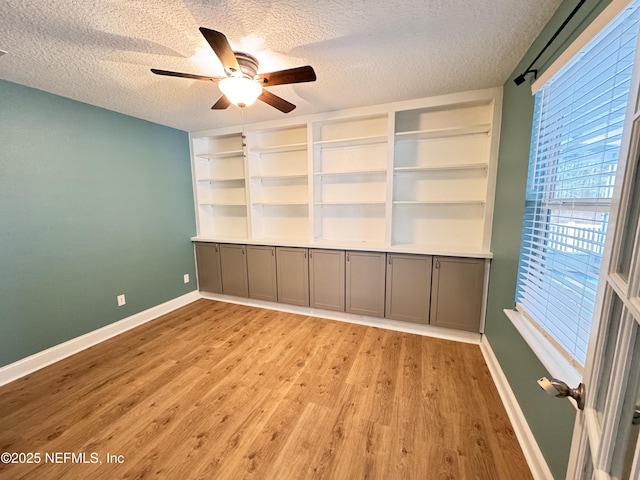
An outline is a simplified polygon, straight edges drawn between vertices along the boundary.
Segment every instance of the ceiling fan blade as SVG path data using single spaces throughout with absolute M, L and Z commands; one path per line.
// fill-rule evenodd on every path
M 274 94 L 263 89 L 262 94 L 258 98 L 258 99 L 270 105 L 284 113 L 288 113 L 297 107 L 295 105 Z
M 214 77 L 203 76 L 197 75 L 170 71 L 155 69 L 151 69 L 151 72 L 158 75 L 170 76 L 184 78 L 194 79 L 199 80 L 203 80 L 216 82 L 221 79 Z
M 241 70 L 235 55 L 225 35 L 219 32 L 202 27 L 198 28 L 218 57 L 226 71 L 241 71 Z
M 261 73 L 256 76 L 256 79 L 265 86 L 308 82 L 312 82 L 316 80 L 316 75 L 314 69 L 310 66 L 303 66 L 289 69 L 266 73 Z
M 222 110 L 228 108 L 230 104 L 230 102 L 226 96 L 222 95 L 217 101 L 211 108 L 211 109 L 218 110 Z

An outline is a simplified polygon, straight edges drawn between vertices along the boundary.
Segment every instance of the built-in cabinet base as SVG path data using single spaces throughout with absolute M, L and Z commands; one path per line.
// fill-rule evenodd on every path
M 431 294 L 432 260 L 432 256 L 424 255 L 389 254 L 387 256 L 386 293 L 386 307 L 385 316 L 392 319 L 423 324 L 429 324 L 429 310 Z
M 346 251 L 346 312 L 383 318 L 385 305 L 385 270 L 386 254 L 378 252 L 360 252 Z
M 195 246 L 197 260 L 199 289 L 203 292 L 216 293 L 329 310 L 473 332 L 481 332 L 485 269 L 487 265 L 486 259 L 341 250 L 209 243 L 197 242 Z
M 248 283 L 246 253 L 246 246 L 234 244 L 219 244 L 222 285 L 222 293 L 229 295 L 233 295 L 243 297 L 249 297 Z
M 469 331 L 479 331 L 481 321 L 482 297 L 484 278 L 484 261 L 476 259 L 453 257 L 435 257 L 432 279 L 432 294 L 430 321 L 432 325 Z
M 309 306 L 309 273 L 308 248 L 276 247 L 277 273 L 277 284 L 278 302 L 302 306 Z
M 271 301 L 278 301 L 276 274 L 276 259 L 275 255 L 276 247 L 270 246 L 263 246 L 249 245 L 246 247 L 247 255 L 247 272 L 249 297 L 262 300 Z

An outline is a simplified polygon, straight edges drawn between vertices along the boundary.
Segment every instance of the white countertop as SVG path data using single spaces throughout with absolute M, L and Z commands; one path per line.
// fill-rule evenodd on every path
M 492 258 L 492 253 L 488 251 L 480 251 L 455 245 L 451 246 L 437 245 L 403 244 L 389 245 L 366 242 L 342 242 L 318 240 L 311 242 L 300 239 L 293 239 L 289 240 L 273 238 L 264 238 L 256 239 L 221 237 L 206 237 L 196 236 L 191 238 L 192 242 L 213 243 L 227 243 L 253 245 L 261 245 L 291 247 L 347 250 L 362 251 L 368 251 L 430 255 L 449 256 L 473 258 Z

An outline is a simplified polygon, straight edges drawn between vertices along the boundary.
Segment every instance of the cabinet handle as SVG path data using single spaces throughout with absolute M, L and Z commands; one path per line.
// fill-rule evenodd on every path
M 307 253 L 308 252 L 304 251 L 304 256 L 305 260 L 307 257 Z
M 272 248 L 272 256 L 275 256 L 275 250 L 276 249 Z
M 241 249 L 242 251 L 243 256 L 245 253 L 245 247 L 241 247 L 243 248 Z
M 348 253 L 347 251 L 346 260 L 349 261 L 350 257 L 349 251 Z
M 392 263 L 392 256 L 390 255 L 388 255 L 388 264 L 391 265 Z
M 312 251 L 309 251 L 309 258 L 312 259 Z
M 438 269 L 440 268 L 440 263 L 438 257 L 434 257 L 435 264 L 435 268 Z
M 218 253 L 218 244 L 215 244 L 215 252 Z

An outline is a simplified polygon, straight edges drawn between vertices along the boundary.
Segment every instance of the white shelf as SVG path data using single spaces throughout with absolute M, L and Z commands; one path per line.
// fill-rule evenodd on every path
M 397 141 L 410 140 L 423 140 L 444 138 L 464 136 L 468 135 L 487 134 L 491 131 L 491 124 L 480 124 L 482 125 L 477 125 L 453 128 L 447 128 L 396 132 L 395 137 Z
M 386 174 L 387 170 L 385 169 L 378 169 L 374 170 L 361 170 L 339 171 L 314 172 L 314 176 L 335 176 L 346 175 L 344 176 L 353 175 L 367 175 L 382 174 Z
M 456 245 L 454 250 L 449 244 L 400 243 L 396 243 L 386 249 L 389 252 L 424 254 L 443 256 L 452 256 L 478 258 L 492 258 L 492 253 L 489 251 L 478 251 L 477 245 Z
M 193 236 L 190 241 L 197 242 L 230 243 L 237 243 L 251 245 L 267 245 L 306 248 L 317 248 L 337 250 L 345 250 L 372 251 L 376 252 L 383 251 L 395 253 L 409 253 L 430 255 L 453 256 L 476 258 L 492 258 L 492 253 L 488 251 L 479 251 L 471 245 L 467 247 L 463 246 L 452 249 L 450 245 L 444 244 L 396 243 L 389 245 L 383 242 L 351 241 L 338 241 L 319 238 L 309 241 L 305 238 L 300 237 L 256 236 L 252 239 L 241 237 L 233 237 L 221 235 L 211 236 Z
M 256 175 L 251 177 L 252 180 L 284 180 L 305 179 L 309 176 L 306 174 L 284 174 L 280 175 Z
M 252 203 L 253 206 L 274 206 L 289 207 L 294 206 L 292 207 L 302 206 L 307 207 L 309 203 L 305 202 L 255 202 L 257 203 Z
M 454 200 L 446 201 L 448 200 L 436 201 L 427 201 L 412 200 L 408 201 L 393 201 L 393 205 L 422 205 L 435 206 L 458 205 L 483 205 L 486 203 L 481 200 Z
M 217 152 L 212 152 L 200 154 L 194 156 L 201 159 L 209 160 L 214 159 L 223 159 L 227 158 L 240 157 L 244 155 L 243 148 L 238 150 L 233 150 Z
M 238 182 L 242 181 L 243 182 L 245 181 L 245 177 L 230 177 L 226 178 L 200 178 L 196 180 L 199 182 L 205 182 L 209 183 L 214 182 Z
M 348 205 L 386 205 L 386 201 L 360 201 L 355 200 L 351 201 L 347 201 L 325 202 L 314 202 L 315 205 L 324 206 Z
M 338 241 L 321 238 L 316 238 L 311 246 L 317 248 L 342 249 L 346 249 L 366 251 L 378 251 L 386 249 L 385 244 L 381 242 L 369 241 L 356 241 L 342 240 Z
M 459 170 L 467 170 L 482 169 L 486 170 L 488 167 L 488 163 L 466 163 L 464 164 L 449 164 L 422 166 L 398 167 L 394 167 L 394 172 L 402 173 L 423 172 L 436 171 Z
M 301 143 L 296 143 L 280 145 L 269 146 L 263 147 L 256 147 L 249 149 L 250 153 L 253 153 L 259 155 L 280 153 L 298 151 L 302 151 L 307 149 L 307 145 L 306 141 Z
M 246 203 L 242 203 L 220 202 L 202 202 L 198 204 L 202 206 L 223 207 L 246 207 Z
M 235 242 L 238 243 L 243 243 L 257 245 L 270 245 L 282 247 L 287 247 L 308 248 L 309 246 L 306 238 L 297 237 L 289 235 L 283 235 L 282 237 L 274 236 L 261 236 L 259 235 L 255 237 L 253 242 Z
M 346 138 L 341 139 L 321 140 L 316 141 L 312 144 L 322 149 L 331 148 L 339 148 L 361 146 L 369 145 L 387 143 L 387 135 L 376 135 L 374 136 L 370 136 Z

